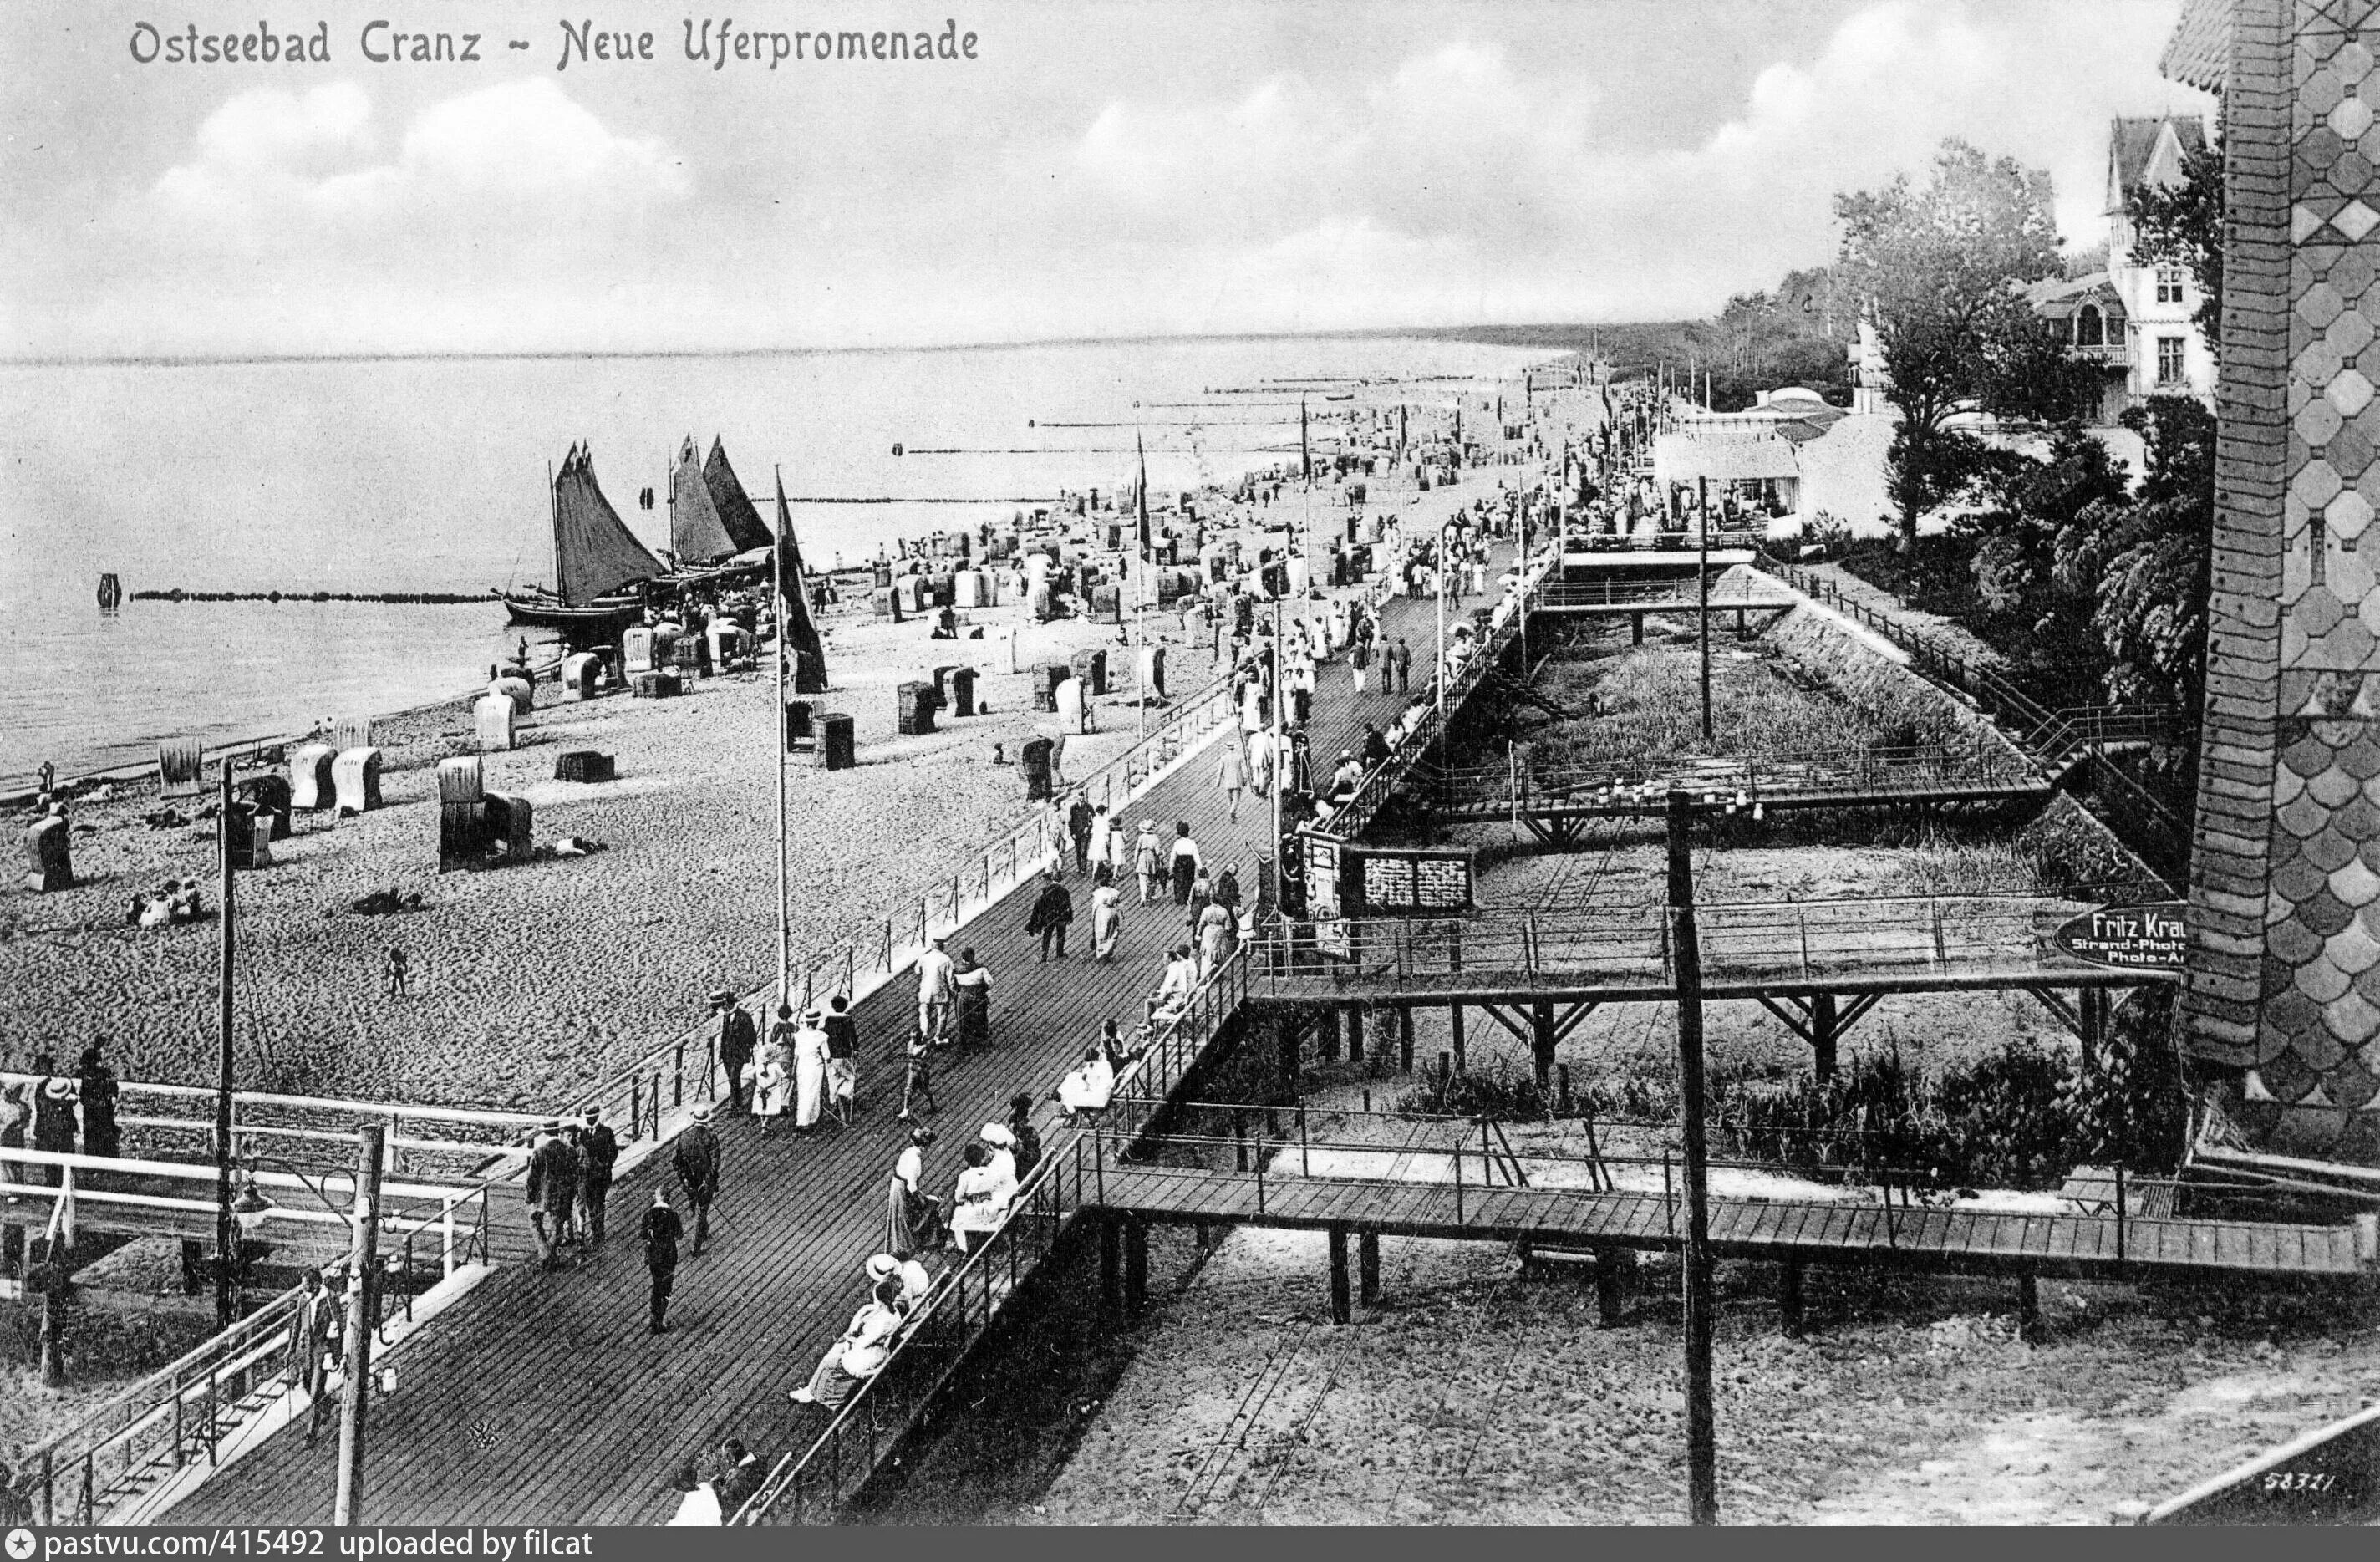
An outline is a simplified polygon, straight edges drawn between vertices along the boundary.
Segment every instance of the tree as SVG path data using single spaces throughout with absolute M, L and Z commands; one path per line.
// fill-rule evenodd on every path
M 2140 492 L 2129 505 L 2096 504 L 2059 533 L 2056 576 L 2067 590 L 2095 592 L 2094 625 L 2112 661 L 2104 680 L 2109 696 L 2120 702 L 2172 703 L 2187 724 L 2197 720 L 2204 690 L 2213 527 L 2216 420 L 2194 397 L 2162 395 L 2125 412 L 2123 422 L 2144 436 L 2148 468 Z
M 2142 265 L 2182 265 L 2189 273 L 2202 299 L 2192 319 L 2212 352 L 2219 354 L 2223 259 L 2224 186 L 2222 153 L 2212 140 L 2185 156 L 2182 180 L 2168 189 L 2143 182 L 2125 193 L 2125 213 L 2134 231 L 2133 259 Z
M 1953 417 L 1970 411 L 2052 420 L 2070 417 L 2083 390 L 2082 370 L 2040 323 L 2021 292 L 2023 284 L 2060 274 L 2049 177 L 1953 139 L 1943 143 L 1929 184 L 1917 189 L 1904 175 L 1885 189 L 1837 196 L 1836 212 L 1842 226 L 1841 276 L 1877 332 L 1900 421 L 1888 453 L 1888 489 L 1900 514 L 1903 547 L 1914 545 L 1918 516 L 1963 492 L 1982 465 L 1980 441 L 1952 426 Z

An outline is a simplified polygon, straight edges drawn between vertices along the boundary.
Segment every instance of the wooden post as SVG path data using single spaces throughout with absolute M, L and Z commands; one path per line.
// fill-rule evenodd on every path
M 228 1329 L 236 1320 L 237 1238 L 232 1212 L 234 1141 L 233 1107 L 234 1057 L 235 885 L 233 836 L 238 821 L 235 812 L 232 758 L 227 754 L 223 758 L 218 827 L 220 848 L 220 908 L 218 948 L 218 1076 L 214 1143 L 217 1175 L 217 1194 L 214 1277 L 217 1329 Z
M 1275 1019 L 1275 1039 L 1277 1064 L 1282 1088 L 1293 1095 L 1298 1090 L 1300 1076 L 1300 1043 L 1298 1019 L 1293 1011 L 1282 1011 Z
M 1708 542 L 1710 521 L 1706 478 L 1698 477 L 1698 610 L 1700 670 L 1699 677 L 1703 739 L 1707 743 L 1713 739 L 1713 725 L 1710 663 L 1709 579 Z
M 1450 1023 L 1452 1052 L 1452 1068 L 1455 1075 L 1466 1072 L 1465 1056 L 1465 1032 L 1464 1006 L 1458 1002 L 1450 1005 Z
M 1376 1230 L 1364 1230 L 1358 1237 L 1358 1261 L 1360 1293 L 1361 1300 L 1367 1308 L 1378 1304 L 1380 1293 L 1379 1257 L 1379 1236 Z
M 344 1528 L 358 1526 L 366 1443 L 366 1413 L 371 1376 L 370 1351 L 376 1333 L 377 1233 L 384 1130 L 381 1124 L 368 1121 L 358 1124 L 355 1198 L 349 1214 L 351 1232 L 348 1268 L 349 1291 L 342 1363 L 344 1371 L 340 1405 L 339 1459 L 333 1525 Z
M 1338 1060 L 1340 1054 L 1340 1014 L 1336 1006 L 1324 1007 L 1319 1017 L 1318 1052 L 1322 1062 L 1331 1062 Z
M 1669 900 L 1675 923 L 1676 977 L 1687 1212 L 1683 1282 L 1686 1348 L 1689 1519 L 1697 1526 L 1718 1523 L 1715 1411 L 1712 1376 L 1713 1280 L 1708 1226 L 1706 1139 L 1701 978 L 1691 857 L 1691 802 L 1686 791 L 1673 787 L 1668 797 Z
M 1331 1321 L 1335 1324 L 1346 1324 L 1352 1322 L 1352 1309 L 1348 1266 L 1348 1227 L 1335 1223 L 1328 1228 Z
M 2104 993 L 2099 990 L 2085 987 L 2076 989 L 2076 1007 L 2080 1022 L 2080 1043 L 2082 1068 L 2087 1075 L 2097 1071 L 2103 1039 Z
M 1641 646 L 1644 642 L 1645 616 L 1641 611 L 1630 614 L 1633 645 Z
M 2020 1318 L 2021 1331 L 2029 1338 L 2039 1329 L 2040 1316 L 2037 1278 L 2032 1273 L 2020 1275 Z
M 1796 1259 L 1789 1259 L 1781 1265 L 1780 1298 L 1780 1312 L 1785 1329 L 1789 1335 L 1798 1336 L 1803 1331 L 1804 1317 L 1803 1277 L 1802 1263 Z
M 1110 1317 L 1120 1317 L 1123 1312 L 1121 1217 L 1107 1215 L 1099 1221 L 1099 1273 L 1103 1309 Z
M 1550 1000 L 1539 999 L 1531 1004 L 1532 1047 L 1534 1057 L 1536 1080 L 1541 1098 L 1550 1090 L 1556 1045 L 1556 1028 L 1553 1005 Z
M 1136 1320 L 1144 1313 L 1147 1301 L 1148 1257 L 1148 1223 L 1138 1217 L 1127 1217 L 1123 1224 L 1123 1311 L 1127 1318 Z
M 1621 1324 L 1625 1280 L 1622 1265 L 1627 1263 L 1627 1251 L 1617 1246 L 1606 1245 L 1594 1250 L 1594 1269 L 1598 1312 L 1598 1327 L 1616 1328 Z
M 1399 1044 L 1399 1065 L 1401 1072 L 1409 1075 L 1413 1071 L 1415 1053 L 1415 1029 L 1412 1010 L 1409 1006 L 1400 1006 L 1396 1010 Z
M 67 1384 L 63 1356 L 67 1332 L 65 1300 L 69 1266 L 60 1250 L 62 1244 L 55 1238 L 45 1244 L 43 1261 L 38 1271 L 43 1287 L 39 1331 L 39 1378 L 44 1388 L 62 1388 Z
M 1365 1060 L 1365 1009 L 1360 1004 L 1352 1004 L 1346 1007 L 1347 1054 L 1350 1062 L 1359 1063 Z
M 1810 1009 L 1811 1033 L 1815 1078 L 1822 1083 L 1833 1080 L 1838 1067 L 1838 1007 L 1836 995 L 1830 993 L 1816 993 L 1812 995 Z

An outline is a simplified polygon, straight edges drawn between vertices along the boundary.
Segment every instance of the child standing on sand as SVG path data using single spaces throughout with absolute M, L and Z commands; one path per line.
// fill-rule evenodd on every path
M 386 995 L 392 997 L 403 997 L 407 995 L 407 961 L 402 947 L 389 946 L 386 952 L 385 975 Z

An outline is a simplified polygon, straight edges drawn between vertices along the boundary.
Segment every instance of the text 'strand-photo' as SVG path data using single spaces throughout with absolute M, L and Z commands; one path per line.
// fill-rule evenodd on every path
M 0 802 L 15 859 L 0 892 L 0 1505 L 11 1559 L 156 1525 L 332 1555 L 588 1556 L 622 1525 L 2365 1524 L 2380 1519 L 2380 2 L 2351 0 L 1022 6 L 934 17 L 885 3 L 561 17 L 462 0 L 268 15 L 105 3 L 0 16 L 11 85 L 0 148 Z

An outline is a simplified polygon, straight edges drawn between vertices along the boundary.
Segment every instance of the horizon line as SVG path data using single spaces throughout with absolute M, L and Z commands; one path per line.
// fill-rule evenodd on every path
M 1460 325 L 1367 327 L 1316 331 L 1158 332 L 1112 336 L 1084 336 L 911 345 L 587 349 L 529 348 L 507 350 L 436 349 L 302 353 L 37 355 L 0 357 L 0 367 L 203 367 L 282 364 L 588 360 L 591 360 L 710 358 L 747 358 L 900 352 L 940 353 L 999 349 L 1207 342 L 1370 339 L 1405 337 L 1464 340 L 1470 332 L 1611 329 L 1695 323 L 1683 321 L 1606 321 L 1478 322 Z

